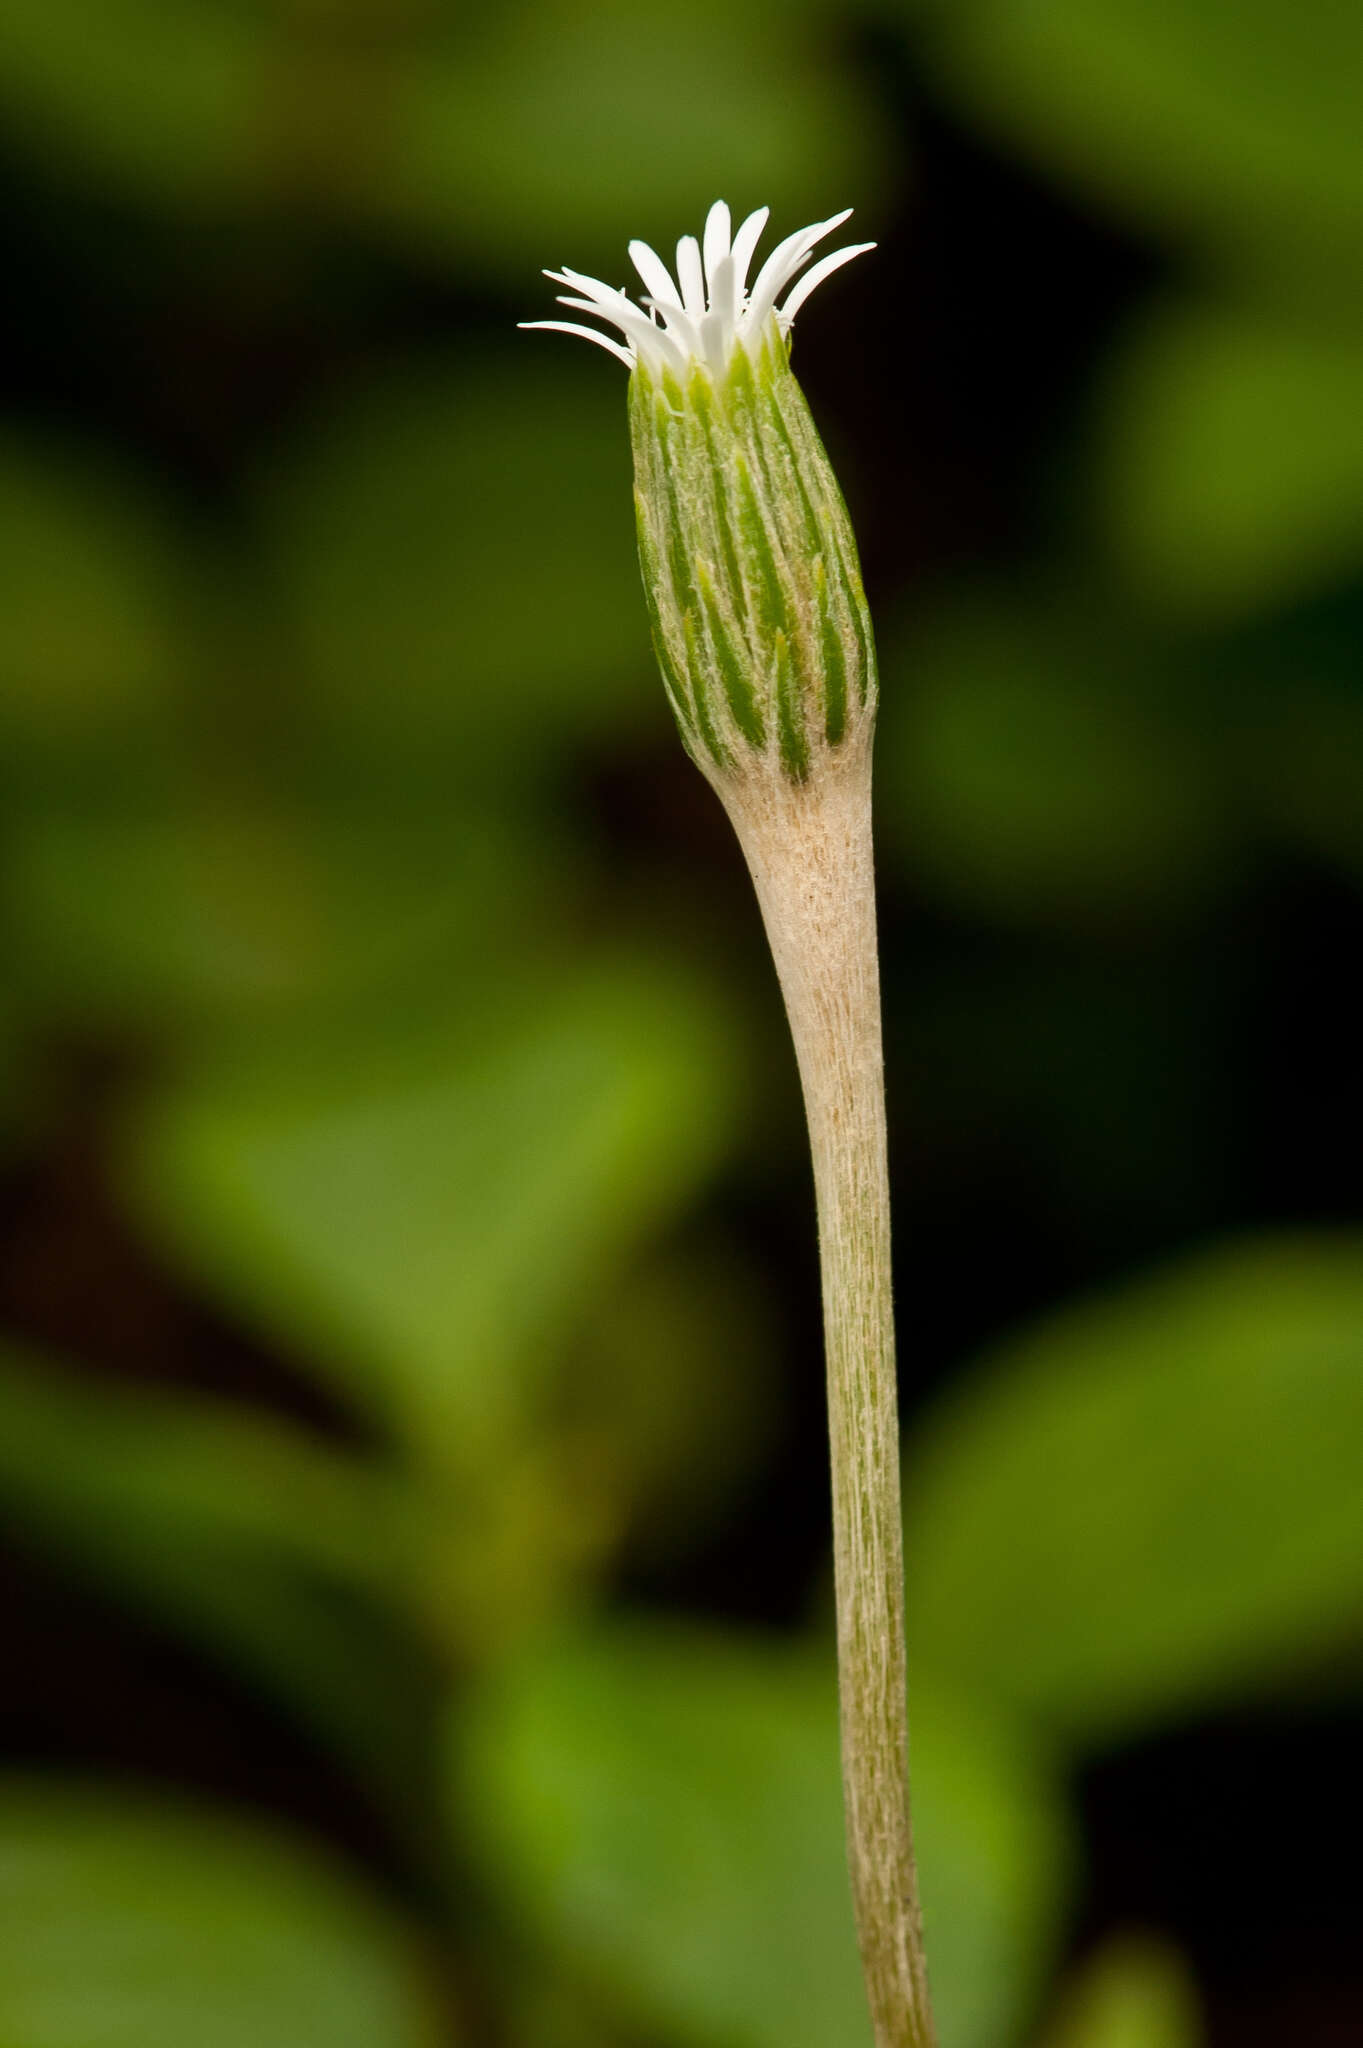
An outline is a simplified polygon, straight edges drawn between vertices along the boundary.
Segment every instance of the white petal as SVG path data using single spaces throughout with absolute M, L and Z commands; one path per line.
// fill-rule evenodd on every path
M 627 305 L 621 308 L 607 308 L 598 301 L 581 295 L 559 293 L 556 297 L 556 302 L 564 306 L 593 313 L 619 327 L 624 331 L 628 330 L 630 314 L 635 310 Z
M 865 244 L 847 246 L 822 258 L 800 280 L 779 310 L 782 323 L 787 327 L 815 289 L 830 275 L 844 264 L 861 254 L 873 249 L 876 245 L 869 242 Z
M 701 339 L 700 324 L 680 309 L 650 298 L 645 301 L 646 305 L 660 313 L 669 333 L 674 336 L 688 355 L 698 357 L 701 353 Z
M 644 285 L 660 306 L 682 307 L 681 295 L 667 267 L 651 246 L 639 240 L 629 242 L 629 254 Z
M 735 331 L 738 308 L 738 304 L 734 288 L 735 278 L 732 255 L 726 254 L 709 274 L 709 295 L 711 312 L 719 317 L 724 327 L 727 343 Z
M 516 323 L 520 329 L 538 329 L 565 333 L 579 336 L 594 342 L 608 350 L 632 370 L 635 363 L 634 353 L 623 344 L 597 330 L 578 323 L 554 320 L 543 320 Z
M 716 311 L 707 314 L 701 324 L 701 336 L 704 359 L 715 376 L 722 375 L 726 366 L 728 333 L 722 316 Z
M 721 200 L 712 205 L 705 224 L 703 241 L 704 269 L 710 297 L 710 306 L 714 308 L 714 287 L 717 268 L 730 251 L 731 221 L 729 206 Z
M 600 306 L 612 319 L 621 307 L 637 312 L 633 301 L 622 291 L 566 267 L 560 271 L 543 273 L 557 282 L 562 282 Z
M 702 362 L 721 375 L 738 335 L 756 339 L 774 312 L 784 332 L 816 288 L 837 269 L 874 246 L 870 243 L 847 246 L 823 257 L 796 283 L 819 243 L 850 216 L 850 209 L 788 235 L 765 260 L 749 293 L 746 279 L 770 216 L 766 206 L 748 215 L 734 234 L 730 209 L 723 200 L 710 207 L 701 241 L 688 234 L 677 243 L 676 278 L 656 251 L 641 239 L 629 242 L 629 255 L 643 285 L 642 306 L 625 292 L 567 267 L 544 274 L 567 288 L 559 303 L 610 323 L 625 337 L 621 341 L 577 322 L 553 320 L 519 323 L 524 327 L 566 332 L 599 343 L 629 365 L 640 361 L 684 375 L 692 362 Z
M 554 282 L 567 284 L 592 296 L 600 296 L 608 299 L 616 294 L 616 288 L 564 266 L 560 271 L 546 268 L 542 274 Z
M 768 257 L 753 287 L 745 327 L 755 334 L 759 332 L 781 291 L 803 265 L 818 242 L 850 216 L 851 209 L 846 209 L 823 222 L 814 224 L 787 237 Z
M 677 244 L 677 274 L 685 310 L 698 321 L 706 311 L 705 291 L 700 248 L 694 236 L 683 236 Z
M 735 280 L 735 293 L 737 304 L 741 308 L 746 287 L 748 270 L 757 245 L 768 221 L 770 209 L 764 206 L 748 216 L 735 235 L 732 248 Z
M 686 368 L 686 354 L 676 340 L 653 322 L 645 312 L 618 294 L 620 301 L 618 308 L 608 310 L 596 301 L 583 297 L 561 296 L 559 302 L 573 308 L 597 313 L 610 320 L 653 361 L 664 361 L 683 376 Z
M 807 228 L 786 237 L 769 255 L 760 270 L 751 290 L 744 325 L 755 333 L 760 331 L 778 295 L 809 256 L 817 229 Z

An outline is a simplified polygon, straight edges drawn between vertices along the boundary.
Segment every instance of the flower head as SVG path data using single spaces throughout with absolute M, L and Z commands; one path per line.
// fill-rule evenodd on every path
M 581 335 L 612 351 L 630 367 L 629 404 L 639 556 L 657 658 L 685 746 L 728 803 L 755 777 L 803 784 L 833 757 L 866 759 L 876 703 L 875 655 L 852 531 L 837 484 L 789 361 L 789 334 L 796 312 L 823 278 L 873 244 L 845 246 L 805 269 L 817 244 L 848 217 L 844 211 L 779 243 L 748 287 L 748 273 L 769 211 L 750 214 L 732 237 L 729 210 L 721 201 L 710 209 L 702 244 L 688 235 L 678 244 L 676 281 L 652 248 L 636 240 L 629 251 L 648 292 L 640 306 L 615 289 L 568 269 L 545 274 L 573 288 L 562 302 L 608 320 L 624 339 L 572 321 L 522 322 Z
M 520 326 L 578 334 L 610 350 L 631 368 L 642 362 L 657 373 L 669 368 L 681 378 L 693 363 L 701 363 L 717 376 L 722 375 L 741 341 L 753 355 L 760 349 L 766 324 L 773 315 L 783 335 L 788 335 L 796 313 L 821 282 L 848 261 L 876 246 L 872 243 L 849 245 L 830 253 L 805 270 L 817 244 L 850 217 L 851 208 L 789 235 L 767 257 L 749 289 L 748 274 L 770 213 L 766 206 L 749 215 L 732 235 L 729 206 L 718 200 L 708 213 L 702 243 L 688 234 L 677 243 L 675 276 L 649 244 L 634 239 L 628 251 L 646 291 L 640 305 L 615 288 L 570 269 L 546 270 L 544 275 L 568 288 L 558 303 L 602 318 L 619 330 L 622 340 L 580 322 L 557 320 L 520 322 Z M 798 276 L 799 281 L 779 306 L 777 300 Z

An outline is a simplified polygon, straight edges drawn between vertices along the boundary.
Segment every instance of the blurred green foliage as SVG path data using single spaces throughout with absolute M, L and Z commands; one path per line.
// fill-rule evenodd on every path
M 766 1627 L 666 1611 L 656 1586 L 787 1538 L 776 1474 L 799 1407 L 786 1355 L 813 1300 L 805 1178 L 780 1023 L 741 875 L 676 754 L 635 587 L 623 392 L 605 364 L 509 326 L 541 305 L 544 262 L 623 276 L 625 240 L 682 232 L 721 189 L 791 225 L 854 197 L 873 225 L 891 363 L 875 402 L 900 403 L 919 116 L 891 80 L 1079 212 L 1143 238 L 1154 271 L 1094 341 L 1026 482 L 1041 514 L 1023 536 L 918 576 L 892 432 L 861 522 L 885 571 L 880 779 L 891 1081 L 911 1216 L 928 1234 L 982 1156 L 1003 1153 L 1018 1266 L 1038 1211 L 1068 1230 L 1073 1259 L 995 1307 L 1022 1328 L 975 1346 L 973 1312 L 1011 1244 L 967 1233 L 951 1264 L 945 1392 L 910 1420 L 907 1449 L 915 1796 L 944 2048 L 1198 2048 L 1197 2002 L 1167 1944 L 1120 1939 L 1067 1966 L 1085 1895 L 1074 1785 L 1093 1758 L 1212 1710 L 1306 1694 L 1356 1656 L 1363 1599 L 1363 1250 L 1341 1202 L 1288 1186 L 1242 1198 L 1216 1092 L 1258 1029 L 1257 926 L 1232 958 L 1236 918 L 1304 866 L 1354 903 L 1363 877 L 1363 165 L 1356 134 L 1363 17 L 1321 1 L 1061 0 L 697 5 L 680 15 L 552 0 L 470 11 L 422 0 L 10 0 L 0 19 L 1 172 L 32 199 L 38 282 L 10 316 L 28 349 L 0 430 L 0 1156 L 19 1252 L 1 1261 L 0 1516 L 17 1553 L 194 1656 L 312 1742 L 384 1833 L 369 1867 L 291 1827 L 51 1765 L 0 1786 L 0 2032 L 6 2048 L 436 2048 L 821 2048 L 863 2027 L 841 1848 L 832 1663 L 816 1569 Z M 76 1131 L 123 1279 L 142 1261 L 180 1315 L 175 1359 L 108 1358 L 77 1224 L 58 1236 L 53 1331 L 12 1272 Z M 856 318 L 816 371 L 830 424 L 876 362 Z M 743 1222 L 791 1183 L 801 1223 L 794 1277 Z M 24 375 L 89 346 L 77 392 L 26 407 Z M 199 1360 L 225 1328 L 254 1366 L 227 1390 Z M 182 389 L 207 459 L 176 468 Z M 1337 989 L 1286 990 L 1324 1031 Z
M 404 757 L 434 749 L 459 783 L 483 784 L 492 772 L 514 775 L 567 741 L 659 728 L 654 692 L 639 687 L 644 671 L 633 621 L 638 577 L 622 540 L 630 504 L 629 448 L 621 443 L 619 392 L 572 361 L 506 362 L 488 364 L 397 363 L 307 429 L 262 482 L 264 516 L 279 587 L 288 594 L 288 625 L 316 699 L 308 711 L 341 748 Z
M 1196 1995 L 1177 1956 L 1155 1941 L 1130 1936 L 1116 1939 L 1094 1957 L 1065 1996 L 1056 2029 L 1046 2037 L 1045 2048 L 1199 2048 L 1203 2038 Z
M 974 4 L 931 11 L 933 56 L 946 83 L 980 118 L 1075 183 L 1182 241 L 1193 241 L 1256 278 L 1354 294 L 1363 282 L 1363 171 L 1356 146 L 1356 81 L 1363 63 L 1363 28 L 1355 10 L 1322 0 L 1291 8 L 1275 0 L 1040 0 L 976 0 Z
M 1240 833 L 1181 674 L 1160 674 L 1170 655 L 1153 630 L 1133 642 L 1118 609 L 1070 590 L 974 579 L 913 619 L 894 645 L 895 677 L 906 701 L 890 717 L 891 743 L 881 772 L 882 836 L 944 900 L 1008 923 L 1062 931 L 1174 919 L 1205 905 L 1234 875 Z
M 707 201 L 717 170 L 801 218 L 817 218 L 830 185 L 866 193 L 886 155 L 890 136 L 833 55 L 837 20 L 819 0 L 748 0 L 743 7 L 697 0 L 687 26 L 616 0 L 518 0 L 504 8 L 467 14 L 435 0 L 65 0 L 56 8 L 15 0 L 0 32 L 0 93 L 14 127 L 32 147 L 57 151 L 74 174 L 117 183 L 147 202 L 211 218 L 225 208 L 361 223 L 481 270 L 520 277 L 524 254 L 566 235 L 595 248 L 620 247 L 644 213 L 689 219 Z
M 0 2023 L 7 2039 L 53 2048 L 78 2040 L 120 2048 L 167 2048 L 190 2040 L 209 2048 L 253 2041 L 265 2048 L 318 2040 L 352 2048 L 430 2048 L 450 2036 L 437 2030 L 435 2001 L 422 1979 L 420 1955 L 396 1918 L 310 1851 L 241 1822 L 74 1785 L 56 1789 L 13 1783 L 0 1787 L 0 1900 L 6 1923 L 6 1962 L 0 1976 Z
M 794 1651 L 698 1631 L 620 1624 L 540 1649 L 475 1694 L 457 1745 L 460 1779 L 499 1881 L 573 1971 L 622 1990 L 644 2019 L 666 2012 L 680 2042 L 733 2039 L 806 2048 L 856 2034 L 863 2002 L 843 1866 L 828 1846 L 839 1838 L 836 1697 L 828 1646 Z M 922 1790 L 915 1813 L 937 1993 L 948 2038 L 973 2048 L 995 2041 L 1046 1971 L 1069 1859 L 1065 1817 L 1046 1772 L 1006 1728 L 996 1727 L 968 1702 L 915 1685 L 915 1751 Z
M 1120 568 L 1152 606 L 1214 619 L 1297 597 L 1353 569 L 1363 545 L 1363 342 L 1356 331 L 1331 332 L 1240 309 L 1196 310 L 1180 306 L 1154 316 L 1145 332 L 1133 336 L 1115 370 L 1103 455 L 1112 551 Z
M 914 1635 L 921 1653 L 1076 1741 L 1113 1740 L 1151 1720 L 1280 1676 L 1347 1634 L 1363 1601 L 1363 1504 L 1353 1483 L 1363 1431 L 1363 1242 L 1321 1238 L 1252 1243 L 1046 1324 L 961 1388 L 919 1443 L 909 1479 Z
M 8 433 L 0 442 L 0 521 L 7 538 L 5 596 L 0 642 L 6 685 L 0 708 L 7 766 L 58 768 L 72 752 L 143 743 L 160 737 L 188 668 L 179 613 L 184 577 L 166 515 L 142 480 L 63 445 L 40 445 L 32 438 Z
M 536 974 L 528 987 L 488 1003 L 478 989 L 385 1040 L 324 1057 L 315 1041 L 273 1067 L 260 1060 L 194 1075 L 143 1112 L 133 1170 L 144 1187 L 149 1224 L 218 1285 L 311 1356 L 418 1458 L 438 1470 L 466 1455 L 477 1465 L 495 1458 L 514 1431 L 584 1294 L 684 1201 L 718 1150 L 730 1086 L 723 1032 L 696 987 L 603 960 L 565 985 Z

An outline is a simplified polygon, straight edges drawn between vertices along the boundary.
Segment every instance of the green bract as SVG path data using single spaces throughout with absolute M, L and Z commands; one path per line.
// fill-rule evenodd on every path
M 874 646 L 852 530 L 841 493 L 789 360 L 788 342 L 774 317 L 767 321 L 756 353 L 739 343 L 720 374 L 692 359 L 682 381 L 672 368 L 637 360 L 630 379 L 630 417 L 640 562 L 659 664 L 686 748 L 708 777 L 732 772 L 759 755 L 802 781 L 821 751 L 869 734 L 877 697 Z

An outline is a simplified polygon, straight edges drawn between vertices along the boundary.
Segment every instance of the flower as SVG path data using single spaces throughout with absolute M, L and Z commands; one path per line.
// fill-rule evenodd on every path
M 633 369 L 640 361 L 659 374 L 667 368 L 682 378 L 693 363 L 702 363 L 716 376 L 722 375 L 741 341 L 753 355 L 760 348 L 766 323 L 774 315 L 783 335 L 788 335 L 796 314 L 818 285 L 842 265 L 876 246 L 872 243 L 848 245 L 825 256 L 803 275 L 780 307 L 776 301 L 807 264 L 818 243 L 850 217 L 851 208 L 791 234 L 766 258 L 749 292 L 747 275 L 770 212 L 765 206 L 750 214 L 732 237 L 728 204 L 718 200 L 707 215 L 702 244 L 690 235 L 680 238 L 676 254 L 676 279 L 650 245 L 638 239 L 629 242 L 629 255 L 647 291 L 640 307 L 621 291 L 571 269 L 545 270 L 546 277 L 569 288 L 558 303 L 601 317 L 620 330 L 624 341 L 578 322 L 558 320 L 526 321 L 520 326 L 577 334 L 609 350 Z
M 731 807 L 746 786 L 803 785 L 839 761 L 866 763 L 877 701 L 874 646 L 852 530 L 838 485 L 789 362 L 789 335 L 795 315 L 821 280 L 873 244 L 845 246 L 805 269 L 817 244 L 849 217 L 846 211 L 790 235 L 767 257 L 750 290 L 746 279 L 769 209 L 750 214 L 732 238 L 729 207 L 719 201 L 709 211 L 702 244 L 688 235 L 677 244 L 677 282 L 649 245 L 631 241 L 630 255 L 648 291 L 640 306 L 611 287 L 569 269 L 545 274 L 573 289 L 562 302 L 610 321 L 624 340 L 573 321 L 532 321 L 521 325 L 582 335 L 627 363 L 639 558 L 657 661 L 687 751 Z

